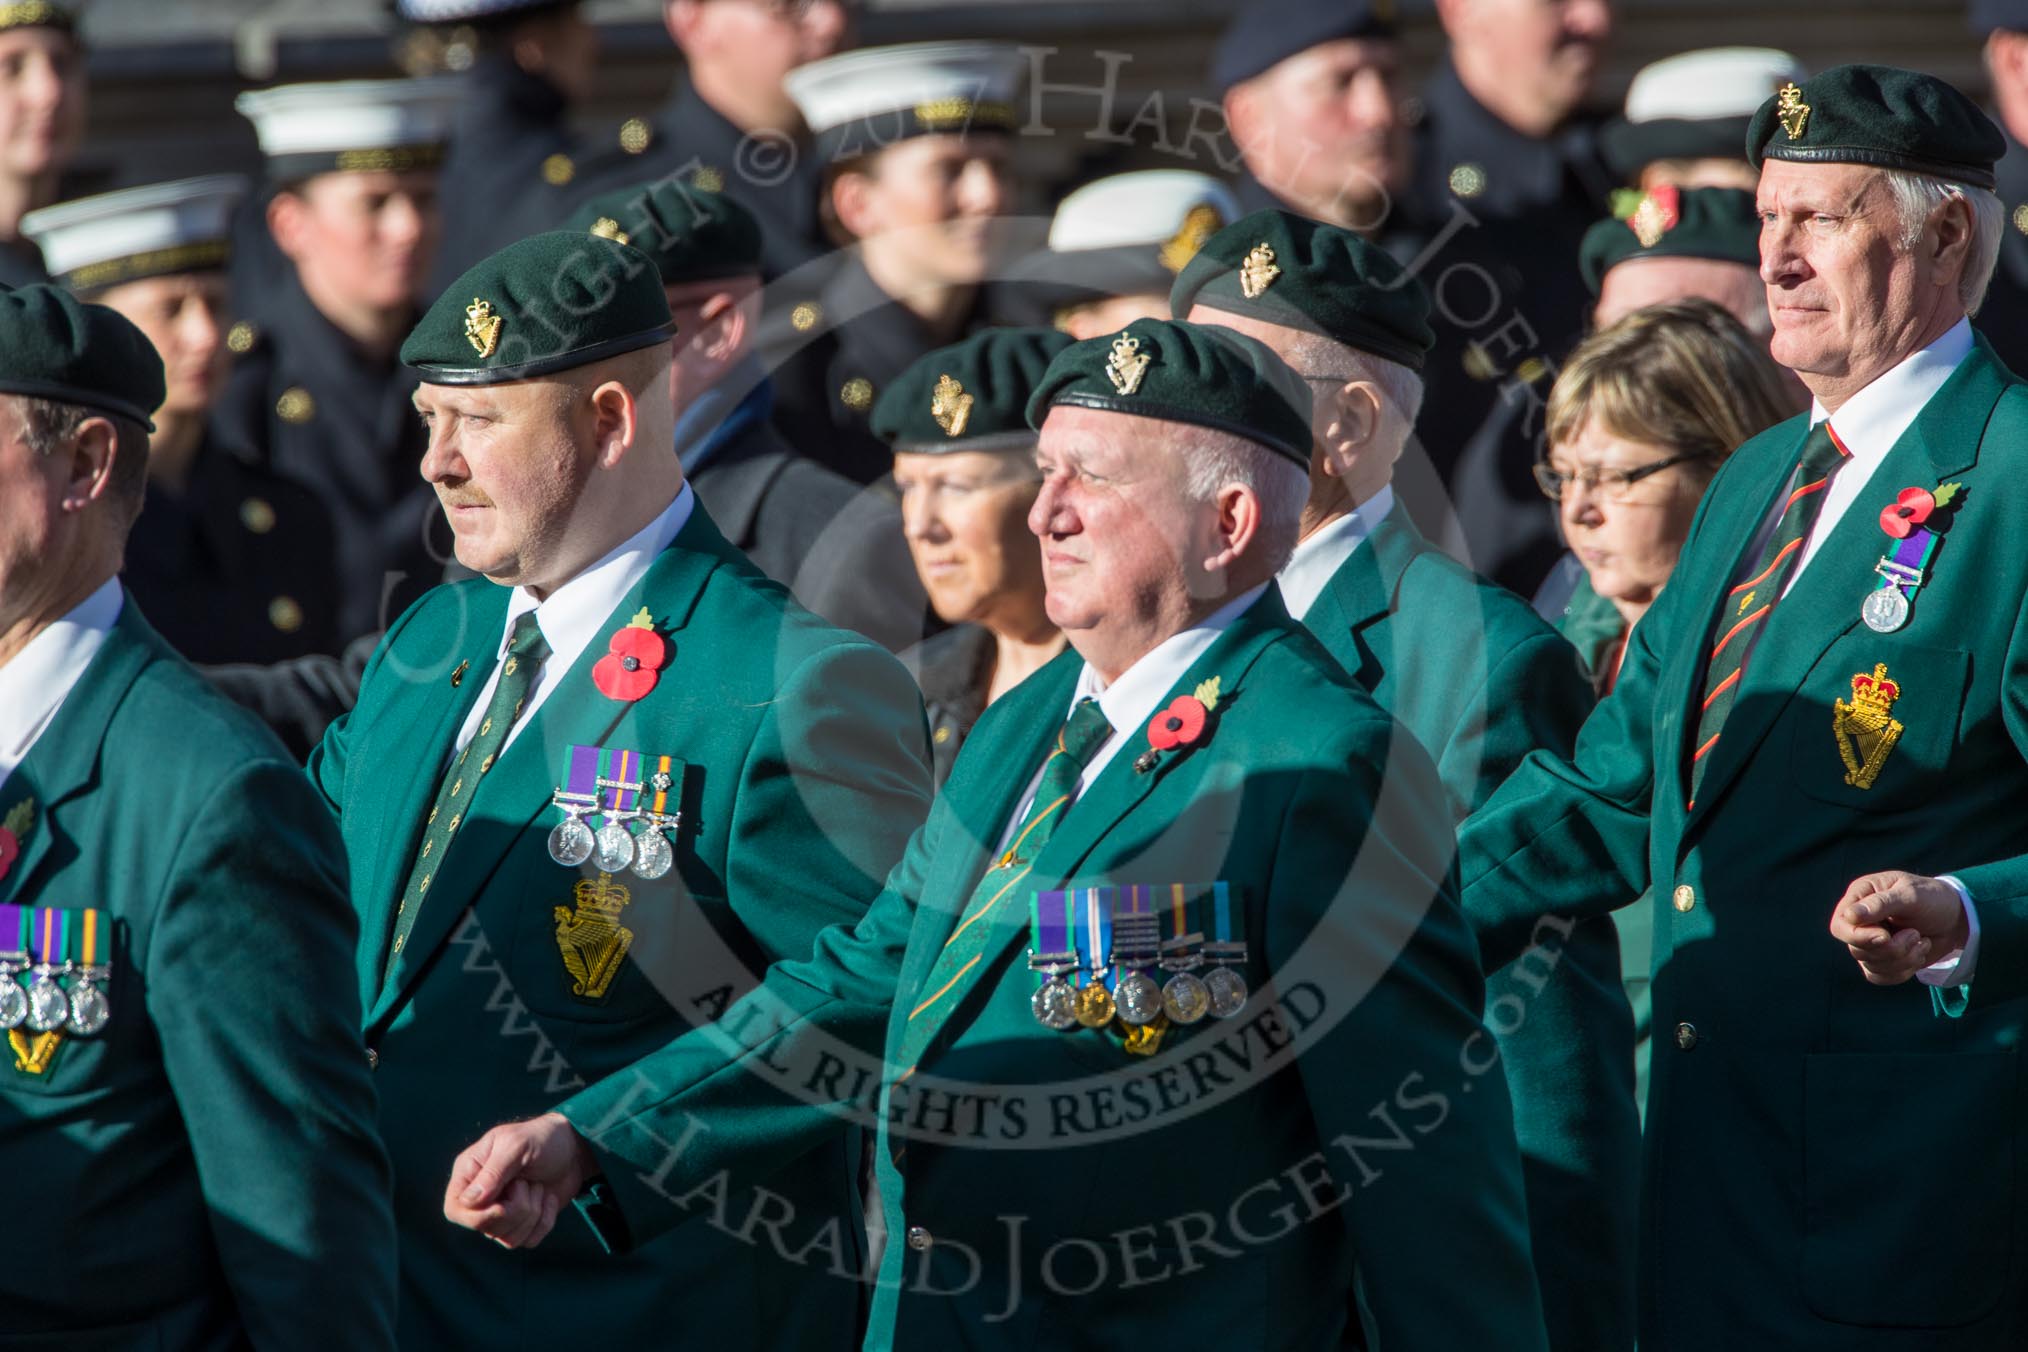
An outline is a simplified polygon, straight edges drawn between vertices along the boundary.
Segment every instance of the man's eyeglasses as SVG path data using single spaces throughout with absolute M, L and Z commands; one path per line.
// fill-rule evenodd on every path
M 1665 469 L 1685 463 L 1711 459 L 1707 451 L 1681 453 L 1629 469 L 1590 467 L 1569 475 L 1559 471 L 1546 462 L 1538 462 L 1531 468 L 1538 486 L 1547 498 L 1560 501 L 1577 485 L 1590 486 L 1606 501 L 1624 501 L 1633 486 Z

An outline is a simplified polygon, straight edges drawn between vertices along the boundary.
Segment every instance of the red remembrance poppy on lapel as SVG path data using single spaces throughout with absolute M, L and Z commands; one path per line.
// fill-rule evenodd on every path
M 1910 487 L 1901 491 L 1894 502 L 1881 511 L 1880 522 L 1883 531 L 1895 539 L 1906 539 L 1916 527 L 1924 525 L 1939 505 L 1930 491 L 1920 487 Z
M 1150 746 L 1157 750 L 1165 750 L 1194 744 L 1203 733 L 1209 712 L 1203 702 L 1189 694 L 1177 698 L 1164 710 L 1157 713 L 1147 727 Z
M 594 682 L 601 693 L 612 699 L 624 702 L 638 701 L 653 690 L 659 678 L 659 671 L 667 662 L 669 645 L 666 640 L 654 632 L 648 610 L 644 606 L 628 624 L 609 637 L 608 654 L 595 663 L 592 673 Z

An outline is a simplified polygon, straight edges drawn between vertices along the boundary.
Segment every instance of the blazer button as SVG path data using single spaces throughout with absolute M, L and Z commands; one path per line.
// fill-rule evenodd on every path
M 1694 1024 L 1687 1022 L 1682 1022 L 1677 1025 L 1675 1035 L 1676 1043 L 1679 1049 L 1686 1052 L 1692 1050 L 1698 1045 L 1700 1038 Z
M 909 1227 L 906 1233 L 906 1243 L 911 1250 L 922 1251 L 929 1249 L 933 1243 L 933 1238 L 928 1230 L 920 1225 Z
M 373 1070 L 377 1069 L 380 1059 L 377 1050 L 369 1046 L 365 1050 L 365 1054 L 369 1070 Z
M 1695 890 L 1691 885 L 1683 884 L 1676 887 L 1673 893 L 1673 903 L 1676 910 L 1682 913 L 1687 913 L 1693 910 L 1696 904 L 1696 895 Z

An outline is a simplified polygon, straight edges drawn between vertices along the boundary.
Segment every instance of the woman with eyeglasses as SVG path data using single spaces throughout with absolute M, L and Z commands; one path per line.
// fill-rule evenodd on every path
M 1734 447 L 1794 412 L 1780 373 L 1765 349 L 1726 310 L 1707 300 L 1688 300 L 1638 310 L 1584 340 L 1564 365 L 1547 402 L 1547 457 L 1533 468 L 1543 492 L 1558 504 L 1561 532 L 1584 573 L 1558 627 L 1578 649 L 1601 696 L 1612 688 L 1633 625 L 1645 614 L 1669 579 L 1704 490 Z

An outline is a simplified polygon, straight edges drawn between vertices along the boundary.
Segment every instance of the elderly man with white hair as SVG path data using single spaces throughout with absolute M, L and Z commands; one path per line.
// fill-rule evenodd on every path
M 2028 646 L 2028 539 L 2018 526 L 2028 394 L 1970 325 L 1995 262 L 2001 213 L 1991 190 L 2001 135 L 1967 98 L 1933 77 L 1890 68 L 1846 65 L 1782 89 L 1755 114 L 1747 146 L 1760 171 L 1761 269 L 1775 326 L 1771 352 L 1812 391 L 1812 410 L 1745 443 L 1715 478 L 1668 587 L 1632 633 L 1617 685 L 1586 725 L 1573 758 L 1532 757 L 1462 832 L 1464 894 L 1490 963 L 1518 949 L 1543 907 L 1576 916 L 1604 912 L 1652 885 L 1657 921 L 1653 993 L 1656 1046 L 1646 1123 L 1640 1341 L 1643 1348 L 1930 1349 L 1970 1352 L 2019 1347 L 2028 1321 L 2028 1200 L 2018 1168 L 2028 1095 L 2018 1064 L 2028 1008 L 2008 999 L 2013 953 L 1980 946 L 1982 918 L 1996 939 L 2019 904 L 2028 842 L 2028 719 L 2019 667 Z M 1859 980 L 1847 948 L 1878 982 L 1919 974 L 1957 1018 L 1934 1017 L 1930 1000 Z M 1991 1000 L 1961 990 L 1974 965 L 2001 967 Z

